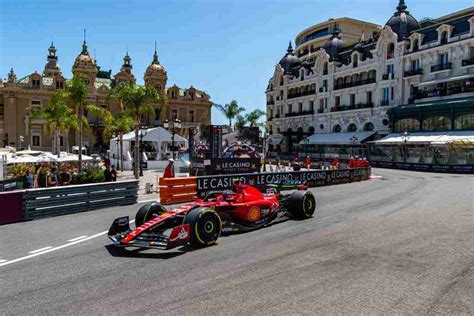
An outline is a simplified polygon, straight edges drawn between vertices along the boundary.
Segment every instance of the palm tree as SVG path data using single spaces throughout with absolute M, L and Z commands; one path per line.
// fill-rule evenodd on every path
M 78 120 L 77 115 L 73 114 L 75 115 L 71 115 L 64 119 L 62 123 L 61 124 L 61 133 L 64 137 L 66 150 L 68 151 L 69 149 L 69 132 L 72 130 L 76 130 L 76 132 L 79 128 L 79 124 Z
M 109 142 L 112 135 L 116 134 L 119 139 L 120 143 L 120 153 L 119 151 L 120 161 L 118 167 L 123 173 L 123 135 L 133 130 L 134 126 L 134 121 L 133 117 L 131 113 L 127 111 L 123 111 L 123 109 L 119 109 L 119 113 L 113 114 L 108 110 L 104 108 L 96 106 L 89 105 L 88 110 L 92 113 L 98 116 L 103 120 L 105 128 L 102 134 L 104 142 Z
M 79 150 L 79 172 L 82 172 L 82 153 L 83 141 L 84 119 L 84 108 L 86 107 L 88 94 L 87 86 L 83 78 L 75 76 L 72 80 L 68 82 L 67 86 L 68 96 L 72 103 L 76 106 L 77 110 L 78 119 L 79 125 L 79 138 L 78 142 Z
M 31 113 L 30 120 L 39 119 L 45 119 L 47 128 L 53 136 L 52 147 L 52 152 L 60 157 L 60 146 L 59 137 L 65 126 L 69 124 L 73 121 L 77 121 L 77 117 L 74 115 L 74 111 L 68 107 L 67 102 L 68 94 L 63 90 L 56 90 L 53 95 L 50 103 L 45 109 L 38 107 L 33 108 Z
M 265 112 L 261 110 L 257 109 L 245 115 L 246 120 L 250 125 L 250 127 L 254 127 L 263 125 L 263 123 L 260 123 L 258 122 L 261 117 L 265 115 Z
M 234 124 L 235 129 L 239 130 L 243 128 L 244 128 L 245 124 L 246 126 L 247 121 L 245 117 L 241 115 L 237 115 L 236 120 L 235 126 Z
M 245 111 L 245 108 L 239 106 L 237 102 L 238 101 L 233 100 L 228 104 L 223 105 L 225 106 L 218 104 L 213 104 L 229 121 L 229 127 L 231 130 L 232 126 L 232 119 L 236 118 L 238 115 Z
M 163 105 L 166 103 L 165 96 L 154 88 L 150 86 L 138 86 L 134 83 L 129 84 L 124 84 L 117 87 L 116 95 L 123 105 L 126 111 L 127 111 L 133 115 L 135 134 L 134 159 L 134 174 L 136 179 L 139 179 L 139 165 L 140 161 L 139 156 L 140 148 L 139 137 L 141 125 L 141 121 L 145 115 L 151 115 L 153 112 L 153 104 L 160 103 Z

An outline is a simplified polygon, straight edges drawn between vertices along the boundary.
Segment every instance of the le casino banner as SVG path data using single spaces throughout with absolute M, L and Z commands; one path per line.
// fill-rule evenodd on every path
M 196 178 L 197 186 L 197 196 L 204 197 L 208 192 L 231 189 L 234 179 L 238 178 L 243 183 L 257 187 L 264 190 L 267 185 L 272 184 L 279 184 L 294 181 L 299 181 L 306 182 L 308 186 L 313 187 L 332 185 L 364 180 L 368 179 L 371 173 L 370 168 L 361 168 L 357 169 L 326 170 L 316 171 L 283 172 L 279 173 L 256 173 L 198 177 Z

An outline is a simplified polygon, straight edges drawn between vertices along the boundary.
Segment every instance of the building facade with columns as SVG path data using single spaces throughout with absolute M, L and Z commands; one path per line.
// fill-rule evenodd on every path
M 57 50 L 52 43 L 48 50 L 47 62 L 42 73 L 35 72 L 22 78 L 18 78 L 13 69 L 9 72 L 7 80 L 0 81 L 0 145 L 25 148 L 29 146 L 35 150 L 51 150 L 52 138 L 42 119 L 30 120 L 28 116 L 32 107 L 40 106 L 44 107 L 48 105 L 55 90 L 65 88 L 67 81 L 58 62 Z M 185 89 L 174 85 L 167 88 L 167 72 L 158 60 L 158 55 L 155 49 L 152 61 L 145 71 L 144 78 L 145 85 L 151 85 L 166 96 L 168 106 L 164 110 L 160 104 L 154 104 L 154 114 L 143 118 L 142 124 L 149 127 L 162 125 L 163 120 L 181 119 L 182 123 L 180 134 L 184 135 L 187 128 L 210 124 L 212 103 L 208 94 L 191 86 Z M 88 87 L 88 102 L 108 109 L 115 114 L 119 108 L 117 102 L 108 98 L 111 89 L 120 83 L 136 82 L 130 55 L 126 54 L 124 58 L 124 62 L 119 71 L 113 77 L 111 71 L 101 71 L 94 58 L 89 54 L 86 41 L 84 41 L 81 52 L 77 57 L 72 68 L 73 75 L 83 77 Z M 105 150 L 109 145 L 102 140 L 103 122 L 89 113 L 87 117 L 91 129 L 85 129 L 84 136 L 84 145 L 89 148 L 89 152 L 100 152 Z M 78 136 L 75 130 L 60 136 L 61 150 L 66 150 L 78 143 Z
M 332 19 L 309 28 L 297 36 L 294 50 L 290 42 L 287 52 L 277 65 L 266 89 L 267 107 L 267 120 L 270 135 L 268 150 L 272 153 L 292 153 L 297 144 L 354 144 L 379 138 L 394 131 L 397 122 L 391 120 L 390 109 L 403 105 L 448 98 L 467 97 L 472 92 L 469 88 L 474 76 L 473 60 L 474 56 L 474 9 L 470 8 L 435 19 L 427 19 L 420 22 L 410 14 L 404 1 L 400 0 L 395 12 L 384 26 L 378 26 L 371 23 L 344 18 Z M 441 83 L 447 92 L 438 92 Z M 449 82 L 453 83 L 453 89 L 448 90 Z M 397 125 L 409 124 L 409 121 L 403 121 Z M 473 101 L 470 108 L 474 109 Z

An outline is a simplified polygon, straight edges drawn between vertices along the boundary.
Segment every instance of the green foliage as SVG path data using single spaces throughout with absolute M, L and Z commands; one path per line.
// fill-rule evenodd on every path
M 212 105 L 217 108 L 229 121 L 229 127 L 232 127 L 232 120 L 245 111 L 245 108 L 239 106 L 237 102 L 238 101 L 233 100 L 228 104 L 222 105 L 213 103 L 215 104 Z
M 105 181 L 104 172 L 101 167 L 98 166 L 88 165 L 84 172 L 79 172 L 81 173 L 74 174 L 72 179 L 71 184 L 79 184 L 98 183 L 103 182 Z
M 247 122 L 249 123 L 250 127 L 253 127 L 265 125 L 263 123 L 259 122 L 260 118 L 266 114 L 265 112 L 259 109 L 257 109 L 247 114 L 246 115 L 245 117 Z
M 235 128 L 239 130 L 243 128 L 247 122 L 246 118 L 245 117 L 241 115 L 237 115 L 236 119 Z
M 19 163 L 21 164 L 16 164 L 10 165 L 8 166 L 7 173 L 12 175 L 17 178 L 22 178 L 26 173 L 30 166 L 29 165 L 24 163 Z

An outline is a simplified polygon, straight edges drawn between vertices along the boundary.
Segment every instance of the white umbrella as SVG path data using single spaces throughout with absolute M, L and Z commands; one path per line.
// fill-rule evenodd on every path
M 9 157 L 7 157 L 7 164 L 29 163 L 33 163 L 37 162 L 37 157 L 29 156 L 31 155 L 25 155 L 19 156 L 13 155 Z

